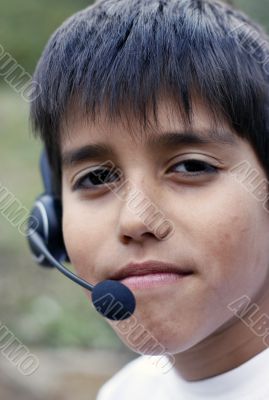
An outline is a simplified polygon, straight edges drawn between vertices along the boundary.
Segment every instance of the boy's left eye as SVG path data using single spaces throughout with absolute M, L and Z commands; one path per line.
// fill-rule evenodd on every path
M 174 164 L 171 168 L 170 166 L 169 171 L 174 170 L 176 170 L 176 174 L 179 169 L 174 167 L 180 166 L 185 164 L 185 171 L 179 171 L 180 174 L 184 176 L 195 176 L 205 174 L 214 173 L 218 172 L 218 168 L 213 166 L 210 164 L 200 160 L 196 159 L 188 159 L 190 160 L 185 160 L 181 162 Z
M 97 189 L 101 187 L 105 184 L 107 185 L 115 180 L 111 179 L 117 175 L 117 174 L 106 168 L 96 168 L 96 169 L 88 173 L 83 177 L 80 178 L 75 184 L 72 190 L 92 190 Z M 182 176 L 187 177 L 191 177 L 200 175 L 216 173 L 218 172 L 218 168 L 211 165 L 203 161 L 195 159 L 191 159 L 189 160 L 185 160 L 175 164 L 169 168 L 168 172 L 173 172 Z M 182 166 L 185 165 L 184 170 L 179 170 L 178 166 Z

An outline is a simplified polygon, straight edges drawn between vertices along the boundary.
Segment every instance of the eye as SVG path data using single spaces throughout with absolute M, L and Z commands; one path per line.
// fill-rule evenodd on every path
M 210 164 L 207 163 L 200 160 L 192 159 L 188 160 L 185 160 L 179 163 L 173 165 L 169 170 L 169 172 L 175 170 L 175 172 L 180 174 L 184 176 L 192 176 L 208 174 L 217 173 L 219 169 L 219 168 L 215 167 Z M 177 167 L 181 166 L 181 168 Z
M 115 173 L 111 170 L 106 168 L 97 168 L 80 178 L 75 184 L 72 189 L 73 191 L 78 190 L 89 190 L 99 188 L 112 182 L 116 180 L 112 178 L 118 177 L 119 179 L 119 175 Z M 195 176 L 209 174 L 218 173 L 219 168 L 215 167 L 208 163 L 199 160 L 193 159 L 185 160 L 181 162 L 177 163 L 170 167 L 168 172 L 174 172 L 183 176 Z M 181 167 L 181 172 L 180 169 L 180 165 Z
M 90 172 L 79 179 L 78 180 L 75 184 L 72 189 L 73 191 L 81 189 L 93 189 L 101 187 L 105 184 L 111 183 L 114 180 L 110 178 L 117 176 L 117 174 L 106 168 L 99 168 Z

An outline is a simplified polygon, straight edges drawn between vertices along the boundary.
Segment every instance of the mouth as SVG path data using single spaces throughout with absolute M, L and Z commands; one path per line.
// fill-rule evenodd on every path
M 174 264 L 152 260 L 141 263 L 130 263 L 126 265 L 114 273 L 111 277 L 111 279 L 117 280 L 129 287 L 131 289 L 147 289 L 153 287 L 158 287 L 166 285 L 169 285 L 185 281 L 188 276 L 192 275 L 194 271 L 188 268 L 184 268 Z

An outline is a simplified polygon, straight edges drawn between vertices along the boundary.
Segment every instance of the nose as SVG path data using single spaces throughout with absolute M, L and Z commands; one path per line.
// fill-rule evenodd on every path
M 173 230 L 171 222 L 166 218 L 164 213 L 161 209 L 152 199 L 154 198 L 158 198 L 156 190 L 149 185 L 149 183 L 145 189 L 145 180 L 142 178 L 139 184 L 128 181 L 124 183 L 124 188 L 121 188 L 120 195 L 121 200 L 118 224 L 118 228 L 120 240 L 124 243 L 128 243 L 132 240 L 140 243 L 148 237 L 159 240 L 163 240 L 168 237 L 169 233 Z

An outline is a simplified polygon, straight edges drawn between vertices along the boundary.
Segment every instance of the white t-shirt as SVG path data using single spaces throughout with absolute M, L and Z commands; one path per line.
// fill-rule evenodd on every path
M 211 399 L 228 400 L 269 400 L 269 348 L 265 349 L 241 365 L 231 370 L 216 376 L 198 381 L 185 381 L 174 369 L 167 358 L 169 368 L 165 367 L 163 362 L 164 356 L 160 362 L 161 369 L 155 361 L 162 358 L 157 356 L 140 356 L 126 365 L 104 384 L 98 393 L 97 400 L 192 400 L 207 400 Z

